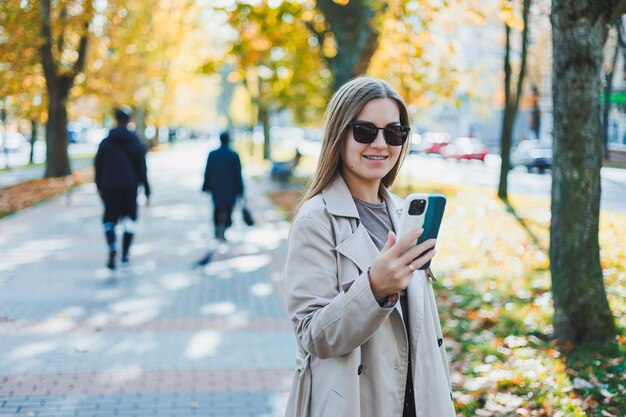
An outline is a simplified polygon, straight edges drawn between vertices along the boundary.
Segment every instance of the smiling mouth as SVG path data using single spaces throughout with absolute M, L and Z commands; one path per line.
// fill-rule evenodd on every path
M 379 161 L 381 160 L 385 160 L 389 157 L 385 156 L 364 156 L 366 159 L 371 160 Z

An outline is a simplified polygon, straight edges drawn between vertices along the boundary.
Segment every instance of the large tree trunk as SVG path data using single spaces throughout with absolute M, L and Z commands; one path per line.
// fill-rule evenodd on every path
M 595 341 L 609 341 L 615 336 L 615 329 L 605 290 L 600 262 L 598 234 L 599 224 L 601 150 L 600 101 L 600 70 L 603 46 L 607 35 L 608 8 L 596 4 L 596 0 L 553 0 L 551 18 L 553 30 L 553 81 L 554 149 L 550 238 L 550 265 L 554 303 L 554 328 L 556 338 L 562 342 L 568 340 L 577 344 Z
M 66 86 L 60 85 L 57 86 L 49 85 L 48 121 L 46 127 L 46 158 L 47 162 L 45 174 L 46 177 L 59 177 L 66 176 L 71 174 L 71 170 L 68 152 L 67 119 L 67 113 L 66 104 L 68 93 Z M 56 83 L 63 84 L 62 79 L 58 79 Z
M 71 174 L 67 148 L 68 144 L 67 129 L 67 114 L 66 103 L 76 75 L 81 72 L 84 67 L 87 50 L 90 19 L 84 19 L 83 32 L 79 38 L 76 52 L 76 60 L 72 63 L 65 62 L 62 64 L 57 62 L 53 54 L 53 43 L 57 44 L 57 49 L 63 49 L 65 43 L 63 30 L 58 38 L 53 40 L 51 4 L 51 0 L 39 0 L 40 6 L 40 28 L 43 42 L 40 48 L 41 61 L 44 72 L 49 99 L 48 110 L 48 121 L 46 127 L 47 164 L 45 177 L 59 177 Z M 84 4 L 85 13 L 93 14 L 93 3 L 89 1 Z M 62 5 L 61 16 L 65 16 L 67 12 L 66 5 Z
M 330 27 L 330 31 L 334 36 L 337 46 L 337 52 L 335 56 L 326 59 L 333 75 L 333 92 L 351 78 L 365 73 L 378 44 L 379 31 L 373 24 L 373 20 L 376 14 L 385 10 L 374 11 L 370 1 L 364 0 L 354 0 L 342 5 L 332 0 L 318 0 L 317 5 Z

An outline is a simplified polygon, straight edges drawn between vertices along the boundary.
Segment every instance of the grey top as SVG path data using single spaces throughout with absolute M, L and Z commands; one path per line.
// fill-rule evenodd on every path
M 361 221 L 379 251 L 381 251 L 387 241 L 389 230 L 395 231 L 385 202 L 375 203 L 366 202 L 353 197 Z M 402 290 L 400 293 L 401 298 L 406 296 L 406 290 Z
M 369 234 L 379 251 L 381 251 L 387 241 L 388 232 L 394 228 L 385 202 L 375 203 L 366 202 L 353 197 L 361 222 Z

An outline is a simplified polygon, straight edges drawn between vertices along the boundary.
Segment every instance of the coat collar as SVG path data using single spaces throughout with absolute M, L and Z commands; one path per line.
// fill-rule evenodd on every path
M 329 213 L 334 216 L 343 217 L 350 217 L 360 219 L 354 201 L 346 183 L 341 175 L 337 174 L 331 185 L 322 191 L 322 195 Z
M 365 271 L 370 266 L 373 259 L 377 256 L 379 252 L 365 228 L 362 224 L 352 196 L 342 176 L 339 173 L 332 184 L 322 192 L 322 196 L 326 204 L 327 209 L 330 214 L 336 217 L 342 217 L 349 218 L 352 228 L 352 234 L 342 241 L 337 244 L 336 250 L 354 262 L 361 271 Z M 387 205 L 389 214 L 394 228 L 397 232 L 399 225 L 399 212 L 394 200 L 396 197 L 388 191 L 385 187 L 381 186 L 381 196 Z
M 355 203 L 346 183 L 341 174 L 337 174 L 331 185 L 322 191 L 322 195 L 329 213 L 334 216 L 345 217 L 350 217 L 360 219 Z M 388 191 L 387 188 L 381 185 L 380 190 L 380 195 L 387 205 L 395 231 L 397 231 L 399 224 L 399 217 L 401 205 L 399 198 Z

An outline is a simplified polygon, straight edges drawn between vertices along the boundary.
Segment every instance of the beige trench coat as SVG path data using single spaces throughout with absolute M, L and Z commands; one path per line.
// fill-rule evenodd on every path
M 444 417 L 455 416 L 446 354 L 431 282 L 422 271 L 416 271 L 408 287 L 410 330 L 406 331 L 399 303 L 391 308 L 382 308 L 375 299 L 366 272 L 379 251 L 362 224 L 350 193 L 340 174 L 330 187 L 304 204 L 294 220 L 289 237 L 289 250 L 284 275 L 288 311 L 294 324 L 298 347 L 296 355 L 296 371 L 285 417 L 401 417 L 408 369 L 408 345 L 411 345 L 415 402 L 418 417 Z M 397 231 L 399 220 L 395 200 L 400 200 L 383 189 L 383 197 L 389 209 L 392 222 Z

